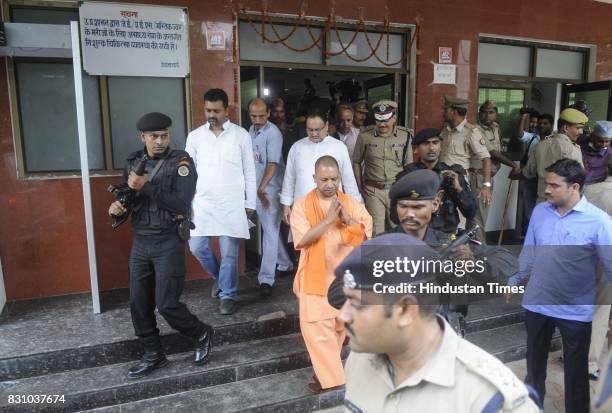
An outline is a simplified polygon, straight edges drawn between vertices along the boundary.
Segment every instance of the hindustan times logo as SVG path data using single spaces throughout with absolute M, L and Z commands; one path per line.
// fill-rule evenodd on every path
M 438 260 L 422 258 L 418 260 L 411 260 L 406 257 L 396 257 L 395 260 L 373 260 L 372 271 L 373 276 L 379 278 L 388 273 L 400 274 L 404 273 L 406 276 L 413 277 L 417 274 L 452 274 L 457 277 L 461 277 L 475 273 L 482 274 L 485 270 L 486 258 L 477 260 Z

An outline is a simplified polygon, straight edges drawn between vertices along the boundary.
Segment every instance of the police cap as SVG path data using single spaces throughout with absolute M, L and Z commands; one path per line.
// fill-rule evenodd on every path
M 604 120 L 602 120 L 595 122 L 595 123 L 592 134 L 597 136 L 601 138 L 612 138 L 612 122 Z
M 353 107 L 356 112 L 368 113 L 368 109 L 367 102 L 366 100 L 358 100 L 353 106 Z
M 446 95 L 444 97 L 444 107 L 448 107 L 459 108 L 468 109 L 468 105 L 471 104 L 469 100 L 457 97 Z
M 346 288 L 361 290 L 374 290 L 374 284 L 379 283 L 387 286 L 405 283 L 412 284 L 419 284 L 433 280 L 437 274 L 424 266 L 420 267 L 414 272 L 409 271 L 414 267 L 399 265 L 395 265 L 399 262 L 414 261 L 439 260 L 439 254 L 425 243 L 409 235 L 402 233 L 389 233 L 368 240 L 356 247 L 335 269 L 335 275 L 342 279 Z
M 372 108 L 374 112 L 374 116 L 376 120 L 381 121 L 385 121 L 389 119 L 394 115 L 396 111 L 398 106 L 396 102 L 391 100 L 380 100 L 374 104 Z
M 566 108 L 560 113 L 559 117 L 565 121 L 572 124 L 585 124 L 588 122 L 588 118 L 585 114 L 580 111 L 576 109 L 570 108 Z
M 440 177 L 434 172 L 428 169 L 419 169 L 405 175 L 393 184 L 389 192 L 390 204 L 390 218 L 394 223 L 399 225 L 399 219 L 397 215 L 397 202 L 400 200 L 430 200 L 435 198 L 440 186 Z
M 435 137 L 439 137 L 440 133 L 440 130 L 436 128 L 424 128 L 418 132 L 412 140 L 412 145 L 416 146 L 427 141 L 427 140 Z
M 137 129 L 142 132 L 148 132 L 165 130 L 169 128 L 172 124 L 172 120 L 166 115 L 162 113 L 156 112 L 152 112 L 144 115 L 140 118 L 137 124 Z
M 487 110 L 491 110 L 491 109 L 497 112 L 497 107 L 495 102 L 491 100 L 487 100 L 480 106 L 479 111 Z

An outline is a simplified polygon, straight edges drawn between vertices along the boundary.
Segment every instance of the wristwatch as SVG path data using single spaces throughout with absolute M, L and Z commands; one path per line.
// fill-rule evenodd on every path
M 483 182 L 482 185 L 486 187 L 491 188 L 492 185 L 491 182 L 487 181 L 485 182 Z

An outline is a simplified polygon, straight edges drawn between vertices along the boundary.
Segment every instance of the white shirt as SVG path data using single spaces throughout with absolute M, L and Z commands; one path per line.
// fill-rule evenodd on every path
M 246 130 L 226 120 L 223 126 L 224 130 L 218 137 L 214 135 L 207 123 L 191 132 L 187 137 L 185 149 L 194 160 L 198 176 L 195 196 L 193 202 L 193 221 L 196 228 L 190 232 L 192 236 L 227 236 L 249 239 L 249 230 L 245 208 L 256 209 L 256 175 L 250 134 Z
M 359 129 L 356 128 L 352 126 L 347 134 L 343 134 L 338 130 L 337 134 L 340 139 L 347 147 L 350 157 L 352 158 L 358 135 L 359 135 Z
M 291 206 L 297 200 L 305 196 L 316 187 L 313 177 L 315 161 L 319 158 L 326 155 L 334 157 L 338 162 L 340 169 L 342 184 L 345 193 L 352 196 L 362 203 L 363 201 L 357 186 L 351 162 L 346 145 L 337 139 L 327 135 L 320 143 L 314 143 L 307 137 L 301 139 L 291 146 L 287 159 L 287 163 L 281 193 L 281 204 Z

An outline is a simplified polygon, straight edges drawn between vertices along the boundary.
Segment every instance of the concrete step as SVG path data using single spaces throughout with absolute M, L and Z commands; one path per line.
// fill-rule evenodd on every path
M 336 390 L 316 395 L 310 394 L 306 384 L 313 374 L 312 369 L 306 368 L 228 384 L 129 403 L 92 410 L 89 412 L 104 413 L 125 413 L 132 412 L 137 413 L 198 412 L 231 413 L 239 412 L 250 413 L 281 413 L 288 412 L 295 413 L 306 412 L 333 407 L 343 403 L 344 390 Z
M 50 412 L 72 412 L 104 406 L 120 404 L 163 395 L 224 384 L 306 367 L 311 365 L 300 334 L 293 334 L 284 336 L 223 346 L 214 348 L 211 360 L 205 366 L 197 366 L 192 363 L 193 352 L 175 354 L 169 357 L 170 364 L 141 379 L 133 380 L 126 378 L 127 370 L 132 363 L 121 363 L 16 380 L 0 382 L 0 412 L 29 412 L 33 411 Z M 65 403 L 53 405 L 9 405 L 7 401 L 10 394 L 60 394 L 65 396 Z
M 306 385 L 312 374 L 311 368 L 306 368 L 212 387 L 169 395 L 92 410 L 97 413 L 166 412 L 213 412 L 218 413 L 249 412 L 289 412 L 296 413 L 320 410 L 334 412 L 339 410 L 334 407 L 341 405 L 343 400 L 343 389 L 319 395 L 310 395 Z M 468 334 L 467 339 L 480 346 L 505 362 L 516 360 L 524 357 L 526 338 L 526 332 L 523 324 L 519 323 L 484 331 Z M 552 352 L 560 347 L 560 340 L 557 334 L 553 339 Z
M 134 339 L 126 290 L 105 293 L 104 299 L 107 309 L 102 315 L 92 315 L 90 309 L 90 297 L 81 295 L 14 303 L 0 322 L 0 381 L 13 380 L 137 360 L 141 354 L 140 344 Z M 262 301 L 258 294 L 257 283 L 251 278 L 242 276 L 239 311 L 231 316 L 218 315 L 218 301 L 209 297 L 210 280 L 188 282 L 182 300 L 204 321 L 216 327 L 215 345 L 230 344 L 291 334 L 299 331 L 296 300 L 291 291 L 291 280 L 287 278 L 279 280 L 271 298 Z M 523 321 L 524 313 L 518 304 L 506 304 L 501 297 L 470 305 L 467 323 L 468 333 Z M 192 342 L 170 329 L 162 318 L 158 316 L 163 346 L 168 355 L 192 350 Z
M 1 389 L 6 394 L 35 394 L 44 389 L 47 393 L 60 392 L 66 395 L 66 404 L 59 409 L 55 406 L 39 406 L 40 411 L 74 411 L 89 408 L 102 412 L 163 411 L 181 412 L 206 411 L 216 412 L 253 411 L 284 411 L 297 412 L 331 408 L 342 402 L 342 391 L 319 396 L 309 395 L 306 384 L 312 375 L 310 369 L 302 369 L 310 364 L 300 336 L 294 335 L 226 346 L 216 351 L 210 363 L 201 368 L 192 365 L 187 359 L 191 354 L 182 354 L 171 357 L 171 365 L 156 372 L 142 381 L 130 381 L 124 377 L 129 363 L 120 364 L 15 381 L 12 386 Z M 519 323 L 468 334 L 467 339 L 483 348 L 506 363 L 524 358 L 526 349 L 526 332 L 523 324 Z M 552 352 L 560 347 L 560 340 L 557 334 L 553 339 Z M 10 411 L 32 411 L 13 408 Z
M 101 294 L 105 312 L 96 315 L 91 312 L 91 296 L 82 294 L 11 303 L 0 321 L 0 381 L 50 374 L 74 369 L 95 367 L 139 359 L 142 349 L 134 336 L 128 301 L 130 293 L 126 290 L 116 290 Z M 229 344 L 289 334 L 299 331 L 295 298 L 291 291 L 289 279 L 281 279 L 271 298 L 264 300 L 260 298 L 256 280 L 249 277 L 242 277 L 238 312 L 230 316 L 220 315 L 218 311 L 219 301 L 210 297 L 211 280 L 187 282 L 182 299 L 201 320 L 215 327 L 215 345 Z M 169 354 L 185 352 L 192 348 L 192 341 L 172 330 L 161 316 L 156 315 L 164 349 Z
M 51 374 L 65 371 L 102 366 L 136 360 L 141 357 L 142 349 L 138 339 L 127 340 L 107 343 L 96 345 L 15 357 L 0 359 L 0 381 L 10 380 Z M 294 333 L 299 331 L 299 322 L 296 315 L 287 316 L 283 313 L 268 319 L 254 320 L 250 322 L 242 322 L 220 326 L 215 326 L 214 345 L 219 346 L 225 344 L 240 343 Z M 175 354 L 189 351 L 193 349 L 193 341 L 177 333 L 170 333 L 161 336 L 162 345 L 166 354 Z
M 469 341 L 491 353 L 505 363 L 522 359 L 526 357 L 526 351 L 527 335 L 524 323 L 519 323 L 490 329 L 466 335 L 466 337 Z M 558 330 L 554 332 L 550 351 L 558 351 L 561 347 L 561 339 Z

